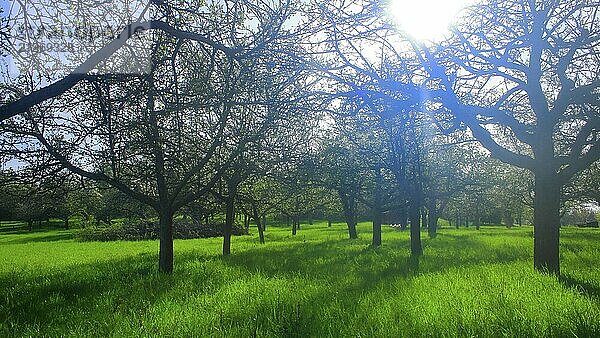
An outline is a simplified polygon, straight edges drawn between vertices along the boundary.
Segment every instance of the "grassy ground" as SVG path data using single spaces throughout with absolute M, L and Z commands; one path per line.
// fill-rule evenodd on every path
M 535 273 L 532 268 L 532 228 L 442 229 L 437 239 L 423 239 L 425 254 L 418 262 L 408 256 L 408 233 L 385 228 L 382 248 L 369 248 L 370 236 L 368 224 L 360 224 L 361 240 L 347 241 L 344 225 L 338 224 L 329 229 L 322 222 L 311 226 L 303 226 L 296 237 L 290 236 L 289 229 L 270 227 L 266 245 L 260 246 L 256 235 L 234 238 L 232 256 L 224 258 L 219 256 L 221 239 L 175 240 L 175 272 L 170 276 L 157 274 L 158 243 L 154 241 L 97 243 L 74 241 L 71 232 L 58 230 L 29 233 L 0 231 L 0 336 L 228 336 L 233 337 L 262 336 L 388 336 L 392 337 L 439 336 L 561 336 L 583 337 L 600 335 L 600 230 L 563 228 L 561 254 L 564 277 L 558 278 Z

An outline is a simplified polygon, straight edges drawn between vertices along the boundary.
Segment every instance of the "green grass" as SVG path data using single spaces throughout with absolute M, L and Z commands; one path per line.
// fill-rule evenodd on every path
M 408 233 L 385 228 L 382 248 L 370 248 L 369 224 L 360 224 L 361 240 L 347 240 L 345 227 L 339 223 L 328 229 L 323 222 L 311 226 L 303 225 L 297 236 L 292 237 L 287 228 L 267 228 L 267 245 L 259 245 L 257 235 L 234 238 L 231 257 L 219 256 L 221 239 L 175 240 L 175 272 L 169 276 L 157 273 L 158 242 L 76 242 L 69 231 L 19 233 L 1 232 L 0 240 L 0 336 L 206 336 L 215 337 L 280 336 L 284 337 L 369 336 L 407 337 L 426 336 L 561 336 L 584 337 L 600 335 L 600 230 L 563 228 L 561 253 L 563 277 L 558 278 L 537 273 L 532 268 L 532 228 L 442 229 L 437 239 L 423 238 L 425 255 L 418 261 L 408 256 Z

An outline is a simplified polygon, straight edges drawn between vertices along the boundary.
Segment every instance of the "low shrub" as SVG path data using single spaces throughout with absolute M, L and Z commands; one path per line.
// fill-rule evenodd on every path
M 158 221 L 140 221 L 135 223 L 118 226 L 102 227 L 91 226 L 79 230 L 76 235 L 79 240 L 84 241 L 107 241 L 126 240 L 130 241 L 141 240 L 152 240 L 159 239 L 160 233 L 160 229 Z M 205 224 L 199 224 L 187 219 L 175 219 L 173 226 L 173 235 L 175 239 L 187 239 L 217 237 L 223 236 L 223 228 L 224 224 L 219 223 Z M 248 235 L 247 230 L 239 224 L 234 224 L 232 231 L 232 235 Z

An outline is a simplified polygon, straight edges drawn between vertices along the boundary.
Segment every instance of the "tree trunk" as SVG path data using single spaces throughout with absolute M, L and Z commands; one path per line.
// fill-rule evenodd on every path
M 329 218 L 328 220 L 328 227 L 331 227 L 332 226 L 332 222 Z
M 354 207 L 355 207 L 353 198 L 340 194 L 340 198 L 342 202 L 343 210 L 345 219 L 348 226 L 348 230 L 350 239 L 358 239 L 357 233 L 355 216 L 354 211 L 355 213 Z
M 428 225 L 428 234 L 430 238 L 435 238 L 437 235 L 437 227 L 438 217 L 436 208 L 435 203 L 430 203 L 429 209 L 428 222 L 427 227 Z
M 400 226 L 401 230 L 406 230 L 407 226 L 407 216 L 406 207 L 403 207 L 400 211 L 400 220 L 399 218 Z
M 28 220 L 28 228 L 30 232 L 33 230 L 33 222 L 32 220 Z
M 535 172 L 534 219 L 534 266 L 537 270 L 552 273 L 557 275 L 560 274 L 559 251 L 560 193 L 560 185 L 557 183 L 558 179 L 551 173 Z
M 223 255 L 225 256 L 230 255 L 231 251 L 231 238 L 233 225 L 235 218 L 235 189 L 231 189 L 228 197 L 226 203 L 226 219 L 223 230 Z
M 507 228 L 511 229 L 514 224 L 514 219 L 511 212 L 510 211 L 506 211 L 505 214 L 505 220 Z
M 159 272 L 171 274 L 173 270 L 173 259 L 174 255 L 173 242 L 173 213 L 169 210 L 162 210 L 159 216 L 160 231 L 159 268 Z
M 373 232 L 372 237 L 372 246 L 376 247 L 381 246 L 382 240 L 382 235 L 381 231 L 382 225 L 382 213 L 381 209 L 382 199 L 382 180 L 381 169 L 377 168 L 375 171 L 376 175 L 376 181 L 374 195 L 374 205 L 372 209 L 373 214 L 372 229 Z
M 265 244 L 264 232 L 264 228 L 262 224 L 261 223 L 261 218 L 258 213 L 258 210 L 254 207 L 252 208 L 253 216 L 257 225 L 258 232 L 259 234 L 259 238 L 260 244 Z
M 245 226 L 246 231 L 249 231 L 250 225 L 250 220 L 247 214 L 245 212 L 243 215 L 244 228 Z
M 257 223 L 257 227 L 259 234 L 259 240 L 260 244 L 265 244 L 264 229 L 262 222 L 258 221 Z
M 66 217 L 64 220 L 64 226 L 65 230 L 68 230 L 69 228 L 69 217 Z
M 348 224 L 348 228 L 349 234 L 350 239 L 357 239 L 358 237 L 357 233 L 357 229 L 356 227 L 357 225 L 355 221 L 351 222 L 353 223 Z
M 410 223 L 410 232 L 411 254 L 413 256 L 418 256 L 422 255 L 422 249 L 420 235 L 420 207 L 418 201 L 414 198 L 411 202 L 409 213 Z
M 294 237 L 297 233 L 297 218 L 295 217 L 293 217 L 292 224 L 292 234 Z
M 382 242 L 382 234 L 381 230 L 382 230 L 381 212 L 377 211 L 375 211 L 373 218 L 373 232 L 372 245 L 378 247 L 376 246 L 381 246 Z
M 427 228 L 428 227 L 427 216 L 428 218 L 427 211 L 427 210 L 424 206 L 421 211 L 421 225 L 423 228 Z

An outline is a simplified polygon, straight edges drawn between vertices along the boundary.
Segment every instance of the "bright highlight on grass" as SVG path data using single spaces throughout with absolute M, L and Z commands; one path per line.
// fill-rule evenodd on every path
M 434 41 L 439 40 L 449 33 L 449 27 L 454 21 L 457 14 L 473 1 L 467 0 L 390 0 L 388 4 L 388 10 L 390 15 L 394 20 L 402 31 L 414 38 L 420 41 Z

